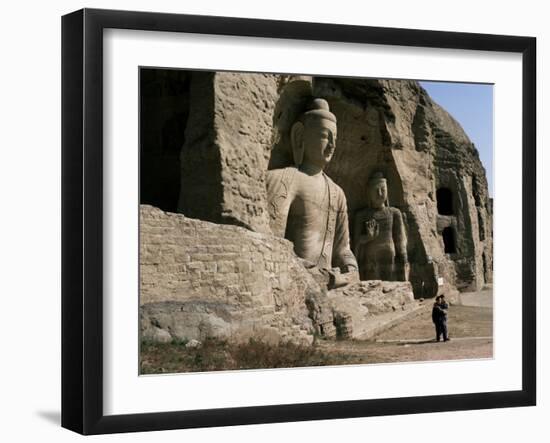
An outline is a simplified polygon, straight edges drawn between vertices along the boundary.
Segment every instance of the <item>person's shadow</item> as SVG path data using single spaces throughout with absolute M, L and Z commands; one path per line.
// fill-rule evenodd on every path
M 36 415 L 48 422 L 57 426 L 61 426 L 61 415 L 60 411 L 38 411 L 37 410 Z
M 398 343 L 401 345 L 422 345 L 432 343 L 436 343 L 437 341 L 433 339 L 424 339 L 420 340 L 417 340 L 405 341 Z

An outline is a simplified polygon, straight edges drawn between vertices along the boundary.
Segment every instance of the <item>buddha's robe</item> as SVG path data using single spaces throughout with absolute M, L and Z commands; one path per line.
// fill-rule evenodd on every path
M 378 209 L 366 208 L 358 211 L 354 218 L 354 252 L 358 261 L 361 280 L 373 280 L 402 281 L 408 280 L 407 240 L 402 215 L 399 209 L 391 207 L 385 207 Z M 374 223 L 376 227 L 376 235 L 368 239 L 366 226 L 368 222 Z
M 352 269 L 357 269 L 357 263 L 350 248 L 348 218 L 346 199 L 342 189 L 337 185 L 324 173 L 314 176 L 307 175 L 293 166 L 281 169 L 273 170 L 267 172 L 267 188 L 271 227 L 274 234 L 290 240 L 294 245 L 294 249 L 297 255 L 302 258 L 322 269 L 338 268 L 344 273 Z

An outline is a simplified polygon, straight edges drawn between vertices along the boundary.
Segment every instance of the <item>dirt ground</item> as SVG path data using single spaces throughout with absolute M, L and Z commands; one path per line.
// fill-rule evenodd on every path
M 367 341 L 339 341 L 335 342 L 323 341 L 318 342 L 317 347 L 323 352 L 327 353 L 344 354 L 349 363 L 371 363 L 465 359 L 492 358 L 493 353 L 492 324 L 493 311 L 491 307 L 467 306 L 454 305 L 449 308 L 448 328 L 451 340 L 447 342 L 435 342 L 435 331 L 431 318 L 431 312 L 429 304 L 425 309 L 406 319 L 399 324 Z

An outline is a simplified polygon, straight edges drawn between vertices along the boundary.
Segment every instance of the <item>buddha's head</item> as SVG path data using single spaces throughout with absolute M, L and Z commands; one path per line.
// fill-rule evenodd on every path
M 388 197 L 387 184 L 386 180 L 381 172 L 376 172 L 369 178 L 367 189 L 370 208 L 379 209 L 383 207 L 388 205 Z
M 335 115 L 330 112 L 328 103 L 323 99 L 314 99 L 306 111 L 302 114 L 297 122 L 292 126 L 291 133 L 291 142 L 294 162 L 297 167 L 304 165 L 322 170 L 330 161 L 333 155 L 336 144 L 337 128 Z

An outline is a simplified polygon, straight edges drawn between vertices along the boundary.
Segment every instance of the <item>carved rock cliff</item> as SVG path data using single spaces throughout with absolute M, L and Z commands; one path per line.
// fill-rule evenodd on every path
M 338 122 L 337 148 L 326 173 L 345 191 L 350 218 L 367 204 L 366 182 L 374 171 L 382 172 L 387 179 L 390 205 L 401 210 L 407 230 L 410 283 L 397 283 L 396 290 L 379 291 L 367 281 L 352 289 L 358 307 L 369 292 L 389 301 L 392 310 L 402 302 L 410 304 L 411 284 L 416 298 L 427 298 L 443 292 L 451 296 L 459 290 L 475 290 L 492 281 L 492 209 L 485 172 L 476 149 L 459 124 L 414 81 L 338 78 L 260 74 L 192 72 L 178 72 L 144 76 L 142 106 L 147 105 L 147 115 L 156 116 L 142 123 L 142 189 L 142 202 L 179 214 L 165 213 L 146 205 L 141 208 L 141 286 L 142 332 L 146 338 L 200 337 L 201 328 L 215 335 L 247 337 L 257 333 L 308 341 L 324 322 L 335 327 L 328 335 L 355 328 L 346 323 L 346 313 L 337 314 L 339 302 L 324 304 L 329 297 L 296 258 L 289 242 L 272 236 L 269 228 L 265 184 L 265 171 L 290 164 L 289 127 L 312 96 L 326 99 Z M 164 177 L 161 172 L 169 164 L 170 176 Z M 360 336 L 359 320 L 352 336 Z M 174 113 L 159 112 L 168 106 Z M 177 144 L 183 148 L 174 154 Z

